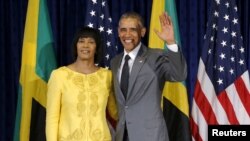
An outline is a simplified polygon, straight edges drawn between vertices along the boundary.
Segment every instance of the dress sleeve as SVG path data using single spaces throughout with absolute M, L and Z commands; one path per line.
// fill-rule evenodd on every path
M 108 81 L 109 85 L 110 85 L 109 94 L 107 106 L 108 111 L 110 115 L 113 120 L 117 121 L 118 118 L 117 107 L 114 94 L 113 84 L 112 79 L 112 75 L 110 71 L 110 81 Z
M 48 85 L 47 96 L 46 115 L 46 137 L 47 141 L 58 141 L 58 130 L 60 114 L 61 96 L 62 79 L 61 81 L 60 78 L 63 78 L 59 75 L 58 71 L 53 71 L 49 80 Z
M 118 117 L 116 103 L 113 91 L 109 93 L 108 104 L 107 106 L 108 110 L 109 113 L 112 118 L 113 119 L 117 121 Z

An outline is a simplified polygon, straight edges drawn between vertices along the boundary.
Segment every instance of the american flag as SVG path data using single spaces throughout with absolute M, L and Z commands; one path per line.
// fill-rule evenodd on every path
M 228 125 L 233 124 L 250 124 L 250 93 L 249 75 L 246 64 L 247 64 L 245 57 L 245 49 L 243 45 L 243 40 L 240 31 L 240 25 L 235 0 L 212 0 L 211 5 L 211 11 L 207 26 L 202 55 L 200 59 L 197 79 L 193 101 L 191 117 L 191 124 L 193 140 L 200 141 L 208 141 L 208 125 L 213 124 L 217 125 L 224 124 Z
M 98 65 L 105 67 L 105 68 L 109 68 L 110 66 L 110 60 L 116 55 L 118 50 L 115 40 L 114 36 L 114 32 L 112 23 L 112 19 L 110 16 L 108 4 L 109 3 L 105 0 L 89 0 L 88 3 L 85 22 L 85 25 L 92 28 L 97 28 L 100 32 L 102 36 L 103 44 L 102 43 L 103 48 L 104 58 L 103 57 L 103 62 L 100 64 Z

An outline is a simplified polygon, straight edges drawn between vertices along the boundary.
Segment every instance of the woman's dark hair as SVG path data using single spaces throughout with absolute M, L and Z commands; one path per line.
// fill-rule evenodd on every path
M 102 49 L 102 41 L 100 32 L 97 29 L 88 27 L 84 27 L 77 31 L 77 32 L 74 37 L 72 46 L 73 50 L 74 60 L 76 60 L 77 56 L 77 43 L 80 38 L 85 38 L 89 37 L 94 39 L 96 44 L 96 52 L 94 58 L 95 65 L 96 64 L 100 64 L 101 61 L 103 56 Z

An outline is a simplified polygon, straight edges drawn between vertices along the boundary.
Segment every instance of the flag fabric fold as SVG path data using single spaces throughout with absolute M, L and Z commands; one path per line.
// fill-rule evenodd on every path
M 186 89 L 185 82 L 166 82 L 163 91 L 163 97 L 162 101 L 163 111 L 166 122 L 168 129 L 170 141 L 190 141 L 191 139 L 190 129 L 189 122 L 189 108 L 187 91 Z M 159 15 L 166 10 L 171 17 L 174 27 L 174 31 L 176 42 L 180 48 L 181 46 L 180 36 L 179 34 L 178 21 L 176 9 L 175 2 L 174 0 L 162 0 L 158 1 L 154 0 L 153 3 L 151 15 L 150 29 L 149 36 L 149 47 L 152 48 L 156 48 L 167 49 L 165 43 L 155 34 L 154 29 L 160 29 L 160 25 L 159 20 Z
M 52 33 L 47 5 L 47 0 L 29 0 L 28 5 L 26 20 L 23 43 L 21 68 L 19 86 L 18 100 L 16 118 L 14 136 L 14 141 L 20 141 L 37 140 L 35 141 L 45 140 L 45 128 L 46 102 L 47 82 L 50 76 L 51 71 L 56 68 L 56 61 L 54 52 L 52 44 L 53 42 Z
M 246 64 L 246 55 L 242 37 L 240 31 L 240 24 L 235 0 L 211 0 L 211 8 L 208 21 L 202 54 L 200 58 L 198 72 L 193 101 L 190 122 L 192 130 L 192 136 L 194 141 L 208 141 L 208 125 L 233 125 L 250 124 L 250 93 L 249 73 Z

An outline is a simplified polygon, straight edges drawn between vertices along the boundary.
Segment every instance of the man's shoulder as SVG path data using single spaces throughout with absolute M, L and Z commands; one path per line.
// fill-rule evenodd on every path
M 162 54 L 164 50 L 159 48 L 149 48 L 148 46 L 147 55 L 158 55 Z
M 124 52 L 120 53 L 114 56 L 111 60 L 112 61 L 116 60 L 123 56 L 123 53 Z
M 123 53 L 120 53 L 116 55 L 111 59 L 111 68 L 113 64 L 113 63 L 117 63 L 117 60 L 118 62 L 123 55 Z

